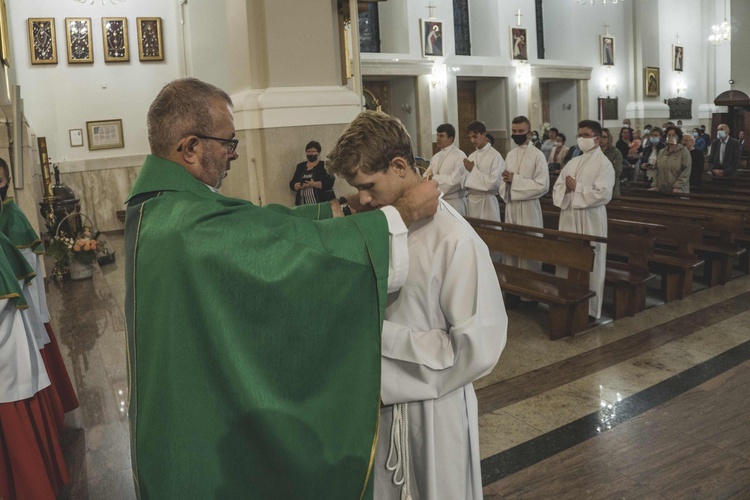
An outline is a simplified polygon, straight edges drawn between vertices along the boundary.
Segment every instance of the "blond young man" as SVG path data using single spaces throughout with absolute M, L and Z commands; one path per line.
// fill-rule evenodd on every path
M 482 499 L 482 492 L 478 443 L 478 409 L 472 382 L 492 370 L 506 342 L 507 321 L 501 293 L 487 247 L 463 218 L 443 200 L 433 219 L 416 222 L 408 231 L 409 269 L 406 282 L 400 290 L 389 294 L 382 333 L 381 396 L 383 402 L 374 470 L 375 499 L 398 499 L 403 494 L 415 499 L 451 498 Z M 351 186 L 357 187 L 360 205 L 374 207 L 387 205 L 398 199 L 401 193 L 422 181 L 415 167 L 409 135 L 399 121 L 382 113 L 364 112 L 348 126 L 329 156 L 328 172 L 344 177 Z

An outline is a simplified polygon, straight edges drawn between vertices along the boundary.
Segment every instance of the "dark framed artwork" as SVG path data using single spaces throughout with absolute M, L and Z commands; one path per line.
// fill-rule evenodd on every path
M 91 18 L 65 18 L 66 28 L 66 35 L 67 45 L 68 63 L 74 64 L 81 63 L 94 63 L 93 53 L 91 23 Z
M 618 120 L 618 98 L 600 98 L 598 99 L 599 103 L 599 121 L 608 120 Z
M 600 50 L 601 64 L 605 66 L 615 66 L 615 41 L 614 37 L 607 35 L 600 35 Z
M 155 17 L 143 18 L 139 17 L 137 20 L 137 27 L 139 58 L 140 61 L 164 61 L 161 21 L 161 17 Z
M 31 64 L 57 64 L 58 61 L 54 18 L 28 18 L 29 48 Z
M 660 81 L 659 68 L 655 67 L 646 67 L 644 74 L 644 83 L 645 95 L 651 97 L 657 97 L 660 93 Z
M 684 46 L 674 44 L 673 47 L 673 70 L 675 71 L 682 72 L 684 67 L 684 59 L 683 61 L 684 53 Z
M 443 22 L 433 18 L 420 20 L 422 45 L 422 57 L 441 57 L 444 55 L 443 40 Z
M 130 60 L 128 33 L 127 18 L 102 18 L 102 32 L 104 51 L 104 58 L 105 62 L 126 62 Z
M 510 27 L 510 37 L 511 59 L 519 61 L 528 61 L 528 42 L 527 29 L 523 27 Z

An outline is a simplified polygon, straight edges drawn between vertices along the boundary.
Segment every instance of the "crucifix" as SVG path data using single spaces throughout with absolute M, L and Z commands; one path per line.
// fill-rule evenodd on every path
M 430 18 L 434 18 L 434 11 L 436 8 L 437 7 L 432 4 L 432 2 L 431 0 L 429 4 L 427 7 L 429 10 L 430 11 L 429 16 Z
M 679 33 L 676 33 L 676 45 L 679 45 L 680 44 Z
M 521 18 L 522 16 L 521 11 L 519 8 L 517 12 L 515 15 L 517 18 L 517 26 L 521 26 Z
M 609 36 L 610 35 L 608 29 L 610 25 L 606 24 L 604 25 L 605 29 L 605 36 Z

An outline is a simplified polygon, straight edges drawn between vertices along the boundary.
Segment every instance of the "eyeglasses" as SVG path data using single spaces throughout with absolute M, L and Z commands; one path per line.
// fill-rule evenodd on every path
M 199 135 L 196 134 L 196 137 L 203 139 L 217 141 L 222 143 L 225 145 L 229 146 L 228 153 L 234 153 L 240 140 L 236 138 L 228 139 Z

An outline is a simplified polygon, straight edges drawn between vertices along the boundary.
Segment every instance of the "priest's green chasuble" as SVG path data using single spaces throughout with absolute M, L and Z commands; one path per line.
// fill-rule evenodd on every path
M 133 187 L 126 215 L 126 302 L 132 455 L 136 488 L 141 499 L 215 498 L 220 499 L 354 499 L 371 497 L 372 466 L 380 401 L 380 337 L 387 291 L 389 239 L 385 216 L 378 211 L 333 220 L 329 204 L 289 208 L 278 206 L 261 207 L 215 193 L 177 164 L 149 155 Z

